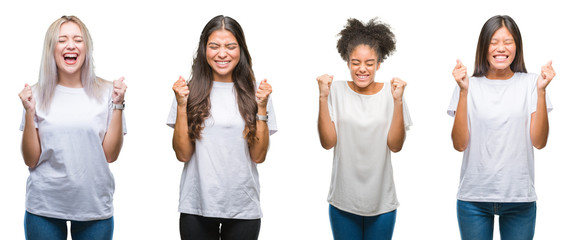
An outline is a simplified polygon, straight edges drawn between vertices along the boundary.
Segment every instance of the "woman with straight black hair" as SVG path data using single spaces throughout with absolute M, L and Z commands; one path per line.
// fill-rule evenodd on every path
M 203 29 L 192 67 L 192 76 L 188 83 L 181 77 L 172 85 L 175 96 L 167 122 L 169 126 L 174 127 L 173 140 L 173 148 L 178 160 L 185 163 L 181 179 L 179 204 L 180 220 L 180 233 L 182 239 L 258 239 L 262 214 L 259 197 L 260 187 L 256 165 L 265 161 L 269 143 L 269 136 L 277 131 L 274 112 L 270 96 L 272 89 L 265 79 L 257 87 L 252 67 L 252 62 L 241 26 L 234 19 L 220 15 L 210 20 Z
M 498 214 L 501 239 L 525 240 L 533 239 L 536 216 L 536 195 L 534 185 L 534 147 L 538 149 L 545 147 L 549 133 L 548 113 L 553 109 L 546 92 L 546 88 L 555 75 L 551 61 L 541 68 L 541 74 L 527 73 L 524 61 L 522 38 L 517 25 L 511 17 L 498 15 L 491 18 L 485 23 L 481 31 L 477 47 L 474 73 L 470 79 L 467 74 L 467 69 L 459 59 L 452 73 L 457 83 L 447 113 L 455 118 L 452 133 L 452 139 L 455 150 L 464 152 L 457 205 L 457 215 L 462 240 L 478 240 L 493 239 L 494 216 Z

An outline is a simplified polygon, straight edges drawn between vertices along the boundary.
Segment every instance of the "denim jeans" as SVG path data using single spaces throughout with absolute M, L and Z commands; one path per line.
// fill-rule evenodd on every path
M 536 202 L 510 203 L 480 202 L 469 202 L 457 200 L 457 216 L 462 240 L 493 240 L 494 216 L 499 214 L 499 229 L 502 240 L 529 240 L 533 239 L 535 227 L 536 215 Z
M 45 239 L 54 240 L 67 240 L 67 220 L 45 217 L 32 214 L 26 211 L 24 221 L 25 234 L 26 240 L 41 240 Z M 104 220 L 84 221 L 71 221 L 71 235 L 73 240 L 111 240 L 113 235 L 114 225 L 113 217 Z
M 396 218 L 396 210 L 375 216 L 362 216 L 346 212 L 331 205 L 329 207 L 329 212 L 330 222 L 333 234 L 334 240 L 367 240 L 371 239 L 380 240 L 388 240 L 392 239 Z

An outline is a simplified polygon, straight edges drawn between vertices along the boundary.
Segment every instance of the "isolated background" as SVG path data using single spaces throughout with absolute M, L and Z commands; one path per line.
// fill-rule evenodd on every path
M 45 32 L 52 22 L 62 15 L 76 15 L 85 22 L 94 40 L 96 74 L 111 81 L 124 75 L 127 87 L 125 111 L 128 131 L 119 160 L 110 165 L 116 179 L 115 206 L 115 239 L 178 239 L 178 187 L 183 164 L 177 161 L 171 147 L 172 130 L 165 123 L 173 96 L 171 86 L 180 74 L 187 79 L 202 27 L 214 16 L 222 14 L 235 18 L 244 29 L 258 80 L 266 78 L 272 86 L 279 131 L 271 139 L 271 148 L 265 163 L 259 165 L 263 217 L 260 239 L 331 239 L 326 200 L 330 180 L 332 153 L 321 148 L 316 129 L 318 99 L 317 76 L 325 73 L 334 75 L 336 80 L 350 80 L 349 70 L 336 51 L 337 34 L 351 17 L 366 21 L 376 16 L 391 25 L 397 40 L 397 51 L 382 64 L 376 81 L 387 81 L 395 75 L 408 82 L 405 95 L 414 124 L 409 132 L 403 150 L 393 156 L 394 177 L 401 206 L 398 210 L 394 239 L 459 239 L 455 206 L 462 154 L 452 148 L 450 133 L 453 120 L 446 111 L 455 83 L 451 74 L 457 57 L 472 71 L 478 34 L 485 21 L 493 15 L 508 14 L 518 23 L 523 36 L 525 59 L 528 71 L 538 73 L 542 65 L 551 59 L 557 75 L 547 89 L 555 108 L 549 115 L 551 131 L 547 148 L 536 152 L 536 185 L 538 200 L 536 239 L 570 239 L 571 160 L 568 149 L 569 141 L 570 89 L 569 13 L 564 1 L 377 1 L 145 1 L 124 3 L 117 1 L 5 1 L 0 4 L 0 80 L 0 100 L 3 112 L 0 127 L 0 187 L 2 191 L 0 206 L 0 239 L 24 239 L 23 224 L 26 180 L 29 174 L 20 154 L 21 133 L 18 129 L 23 108 L 17 95 L 26 83 L 36 83 Z

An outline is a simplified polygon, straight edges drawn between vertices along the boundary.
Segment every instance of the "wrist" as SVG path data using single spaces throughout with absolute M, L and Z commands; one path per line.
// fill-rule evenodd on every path
M 266 107 L 261 107 L 259 106 L 258 108 L 257 115 L 267 115 L 267 111 Z
M 537 91 L 538 96 L 545 96 L 546 94 L 546 89 L 544 88 L 538 88 Z

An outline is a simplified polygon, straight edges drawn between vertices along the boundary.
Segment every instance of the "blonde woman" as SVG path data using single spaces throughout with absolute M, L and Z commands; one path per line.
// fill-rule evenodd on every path
M 85 25 L 76 16 L 63 16 L 52 23 L 46 33 L 38 83 L 32 86 L 26 85 L 19 95 L 24 107 L 24 113 L 20 128 L 23 132 L 22 143 L 22 153 L 25 163 L 29 167 L 30 175 L 27 182 L 25 224 L 26 239 L 67 239 L 67 221 L 71 221 L 71 231 L 72 239 L 112 239 L 113 229 L 113 207 L 114 179 L 108 164 L 117 160 L 126 131 L 123 113 L 126 87 L 122 77 L 114 82 L 109 82 L 95 76 L 92 57 L 93 49 L 91 37 Z

